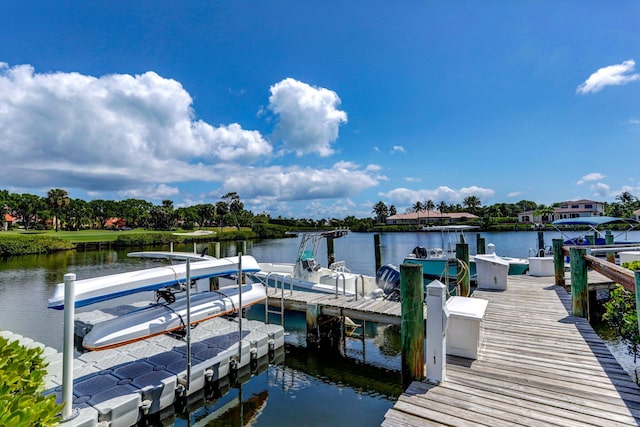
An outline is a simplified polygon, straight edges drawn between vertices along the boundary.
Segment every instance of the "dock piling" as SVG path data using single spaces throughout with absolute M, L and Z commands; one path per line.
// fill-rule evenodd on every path
M 565 282 L 565 271 L 564 262 L 563 243 L 563 239 L 553 239 L 552 242 L 554 262 L 555 284 L 559 286 L 564 286 Z
M 423 305 L 424 295 L 424 290 L 422 264 L 401 264 L 400 269 L 401 313 L 401 338 L 402 342 L 401 359 L 401 374 L 404 387 L 408 387 L 413 380 L 421 380 L 425 378 L 424 355 L 425 330 Z
M 63 355 L 63 371 L 62 400 L 64 405 L 62 411 L 62 421 L 63 423 L 74 418 L 78 415 L 78 411 L 73 409 L 73 369 L 74 347 L 75 287 L 76 273 L 68 273 L 64 275 L 65 292 L 64 311 L 64 332 Z
M 460 268 L 458 265 L 457 272 L 457 281 L 461 296 L 470 296 L 470 279 L 469 262 L 470 258 L 469 253 L 469 245 L 466 243 L 456 243 L 456 257 L 459 261 L 463 262 L 466 268 Z
M 374 234 L 374 239 L 375 261 L 375 270 L 376 272 L 380 269 L 382 265 L 381 254 L 381 247 L 380 234 L 375 233 L 377 234 Z
M 587 265 L 584 257 L 586 254 L 586 249 L 572 247 L 570 250 L 571 287 L 572 303 L 572 309 L 573 315 L 589 319 L 588 283 L 587 270 Z

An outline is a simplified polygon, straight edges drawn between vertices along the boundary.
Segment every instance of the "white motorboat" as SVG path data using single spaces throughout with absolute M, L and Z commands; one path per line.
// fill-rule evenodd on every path
M 384 284 L 376 277 L 351 272 L 346 266 L 345 261 L 335 261 L 330 263 L 328 267 L 323 267 L 317 260 L 319 244 L 325 237 L 336 238 L 346 235 L 348 231 L 340 229 L 334 231 L 315 233 L 302 233 L 298 252 L 295 263 L 259 263 L 260 270 L 256 272 L 250 272 L 246 275 L 254 281 L 262 283 L 270 287 L 283 287 L 288 290 L 291 286 L 294 290 L 304 290 L 325 293 L 333 293 L 347 295 L 353 295 L 357 294 L 369 297 L 382 297 Z
M 139 292 L 150 291 L 171 287 L 184 287 L 186 274 L 186 263 L 181 263 L 93 278 L 75 280 L 75 306 L 80 307 Z M 156 258 L 185 259 L 198 260 L 190 264 L 190 277 L 191 281 L 207 278 L 234 275 L 238 272 L 238 266 L 240 261 L 243 273 L 256 272 L 260 270 L 257 261 L 251 256 L 216 258 L 194 254 L 163 252 L 141 252 L 129 254 L 133 256 Z M 65 287 L 64 283 L 59 283 L 48 302 L 48 308 L 59 309 L 64 309 L 64 295 Z
M 188 305 L 186 297 L 179 298 L 171 303 L 155 303 L 102 322 L 96 323 L 84 337 L 82 345 L 87 350 L 102 350 L 116 347 L 154 336 L 187 328 L 187 306 L 190 308 L 189 318 L 192 325 L 220 316 L 230 314 L 257 303 L 263 302 L 266 298 L 266 291 L 264 285 L 253 283 L 241 286 L 241 291 L 236 286 L 225 288 L 219 291 L 197 293 L 191 296 Z

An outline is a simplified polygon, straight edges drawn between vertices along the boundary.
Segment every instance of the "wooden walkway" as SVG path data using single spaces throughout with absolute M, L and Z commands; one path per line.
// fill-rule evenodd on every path
M 373 300 L 360 297 L 357 301 L 354 296 L 339 296 L 336 298 L 335 294 L 320 293 L 305 291 L 293 291 L 285 290 L 284 301 L 284 305 L 285 309 L 290 310 L 306 312 L 308 304 L 317 304 L 320 309 L 320 314 L 329 316 L 340 317 L 345 316 L 355 320 L 362 320 L 388 324 L 401 325 L 401 307 L 399 302 L 380 300 Z M 268 303 L 271 308 L 279 307 L 281 303 L 281 296 L 280 291 L 276 294 L 271 290 L 269 290 Z
M 498 426 L 515 425 L 538 426 L 597 426 L 640 425 L 640 389 L 622 368 L 586 320 L 571 315 L 571 298 L 562 287 L 554 286 L 552 277 L 508 276 L 508 291 L 475 291 L 473 296 L 489 301 L 484 321 L 484 340 L 477 360 L 448 356 L 445 381 L 438 385 L 415 381 L 400 397 L 394 406 L 386 413 L 382 426 L 425 426 L 438 425 L 461 426 Z

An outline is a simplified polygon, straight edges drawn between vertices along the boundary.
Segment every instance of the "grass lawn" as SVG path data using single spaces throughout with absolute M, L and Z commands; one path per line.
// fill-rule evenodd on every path
M 14 230 L 12 231 L 0 232 L 0 239 L 3 236 L 28 235 L 48 235 L 66 239 L 74 243 L 97 242 L 108 242 L 115 241 L 121 235 L 150 234 L 165 233 L 170 234 L 176 232 L 186 232 L 182 230 L 168 231 L 159 231 L 142 229 L 138 229 L 118 231 L 93 229 L 89 230 L 69 231 L 64 230 L 54 231 L 56 230 L 36 231 Z M 236 230 L 235 227 L 226 227 L 221 231 L 229 231 Z M 211 231 L 221 232 L 219 227 Z

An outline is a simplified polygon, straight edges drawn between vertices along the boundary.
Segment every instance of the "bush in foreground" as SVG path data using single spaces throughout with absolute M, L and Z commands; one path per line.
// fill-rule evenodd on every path
M 46 396 L 41 395 L 44 388 L 44 377 L 46 371 L 41 348 L 26 348 L 20 345 L 18 341 L 9 342 L 6 338 L 0 337 L 0 426 L 30 426 L 41 427 L 58 425 L 60 420 L 58 415 L 61 411 L 62 405 L 56 404 L 54 395 Z

